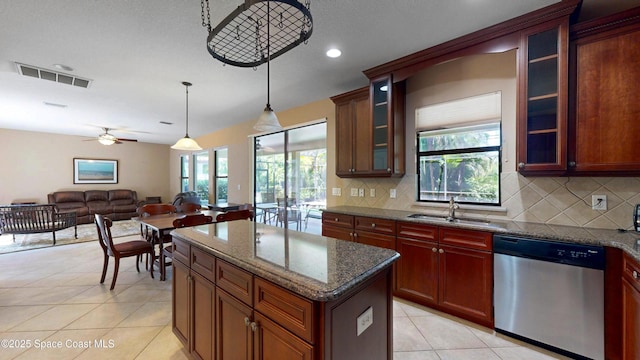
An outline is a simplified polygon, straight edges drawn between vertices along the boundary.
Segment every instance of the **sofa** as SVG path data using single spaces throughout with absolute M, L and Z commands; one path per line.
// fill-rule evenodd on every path
M 93 223 L 95 213 L 106 216 L 112 220 L 123 220 L 138 216 L 136 209 L 144 203 L 143 201 L 138 201 L 136 191 L 124 189 L 116 190 L 98 190 L 76 191 L 59 191 L 48 194 L 48 203 L 56 205 L 59 212 L 75 212 L 78 225 L 79 224 Z

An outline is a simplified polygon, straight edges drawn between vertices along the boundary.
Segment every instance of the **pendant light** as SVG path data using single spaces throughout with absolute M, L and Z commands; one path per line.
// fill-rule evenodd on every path
M 188 87 L 192 85 L 191 83 L 187 82 L 181 82 L 186 88 L 186 132 L 184 137 L 180 139 L 171 147 L 172 149 L 181 150 L 191 151 L 202 150 L 202 149 L 195 140 L 191 139 L 188 135 Z
M 263 132 L 273 132 L 281 130 L 283 129 L 279 122 L 275 113 L 272 109 L 270 105 L 270 51 L 270 13 L 269 0 L 267 0 L 267 70 L 267 103 L 265 109 L 259 117 L 257 122 L 254 126 L 254 129 Z

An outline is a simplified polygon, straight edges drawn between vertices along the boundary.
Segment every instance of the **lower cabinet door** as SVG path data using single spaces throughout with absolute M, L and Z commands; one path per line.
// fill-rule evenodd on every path
M 439 266 L 440 270 L 439 299 L 441 307 L 449 310 L 454 314 L 472 320 L 489 327 L 493 327 L 492 300 L 493 278 L 492 274 L 493 268 L 493 255 L 489 252 L 440 245 L 439 252 Z
M 178 261 L 173 261 L 173 281 L 173 296 L 173 312 L 172 325 L 174 333 L 185 346 L 188 350 L 189 346 L 190 324 L 190 271 L 187 266 Z
M 279 360 L 283 359 L 292 360 L 314 360 L 313 347 L 309 344 L 270 320 L 258 312 L 255 312 L 255 321 L 257 325 L 256 331 L 254 335 L 254 360 Z
M 623 360 L 640 359 L 640 339 L 638 338 L 640 335 L 640 294 L 626 279 L 622 279 L 622 300 L 623 304 L 622 308 L 623 312 L 622 322 L 623 338 Z
M 396 262 L 396 294 L 404 298 L 409 299 L 424 304 L 437 304 L 438 288 L 438 244 L 434 242 L 430 242 L 398 237 L 397 242 L 397 250 L 400 255 L 400 259 Z
M 199 274 L 192 272 L 192 303 L 193 315 L 192 313 L 193 332 L 191 338 L 191 344 L 190 351 L 192 356 L 197 359 L 209 360 L 214 359 L 215 341 L 215 285 Z
M 216 309 L 215 313 L 216 319 L 216 338 L 217 359 L 251 360 L 253 355 L 253 342 L 252 329 L 249 323 L 253 322 L 252 317 L 252 309 L 221 289 L 217 287 L 216 296 Z

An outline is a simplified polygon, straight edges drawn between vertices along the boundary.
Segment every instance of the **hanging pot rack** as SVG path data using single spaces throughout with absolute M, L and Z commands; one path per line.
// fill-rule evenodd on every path
M 202 14 L 202 24 L 209 32 L 207 39 L 207 49 L 212 57 L 226 64 L 241 67 L 256 67 L 287 52 L 302 43 L 306 43 L 313 31 L 313 21 L 310 11 L 310 0 L 306 0 L 304 4 L 297 0 L 246 0 L 215 27 L 211 27 L 209 0 L 201 0 Z M 269 26 L 267 20 L 267 11 L 272 19 Z M 267 46 L 271 47 L 268 52 Z

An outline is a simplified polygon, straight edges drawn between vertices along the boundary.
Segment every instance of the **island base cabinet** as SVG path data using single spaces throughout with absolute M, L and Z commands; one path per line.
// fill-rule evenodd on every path
M 192 304 L 193 312 L 192 316 L 193 324 L 193 332 L 191 338 L 190 350 L 193 357 L 197 359 L 213 359 L 215 347 L 214 337 L 215 331 L 215 293 L 216 295 L 215 285 L 203 277 L 193 271 L 191 274 L 193 299 Z
M 293 335 L 277 324 L 258 312 L 255 312 L 255 321 L 258 325 L 254 334 L 254 360 L 314 360 L 313 352 L 314 348 L 303 340 Z
M 623 310 L 624 316 L 622 320 L 623 334 L 623 360 L 640 359 L 640 341 L 637 336 L 640 336 L 640 292 L 633 287 L 626 279 L 622 279 L 622 292 Z
M 183 344 L 185 347 L 190 348 L 190 311 L 191 307 L 190 302 L 190 272 L 189 267 L 178 261 L 173 261 L 173 290 L 172 294 L 173 300 L 173 311 L 172 322 L 173 332 Z
M 252 330 L 251 326 L 252 318 L 252 309 L 223 290 L 218 289 L 216 296 L 216 335 L 217 359 L 251 360 L 253 357 L 253 351 Z

